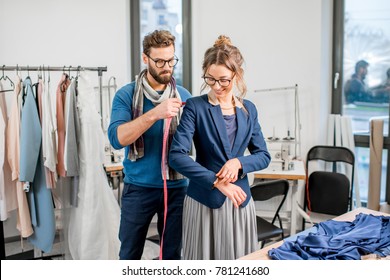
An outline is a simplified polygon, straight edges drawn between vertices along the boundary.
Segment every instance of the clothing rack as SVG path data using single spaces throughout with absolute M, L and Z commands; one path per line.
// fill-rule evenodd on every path
M 24 66 L 18 66 L 20 65 L 12 66 L 8 66 L 4 65 L 0 66 L 0 70 L 4 72 L 5 71 L 27 71 L 29 74 L 29 71 L 42 72 L 49 71 L 47 72 L 56 71 L 61 71 L 64 73 L 72 71 L 94 71 L 98 72 L 99 82 L 100 107 L 100 113 L 102 116 L 103 108 L 102 98 L 103 92 L 103 85 L 102 78 L 103 72 L 107 72 L 107 67 L 89 67 L 79 66 L 75 67 L 69 66 L 56 67 L 50 66 L 28 66 L 30 65 Z M 0 252 L 0 260 L 6 260 L 5 249 L 5 242 L 3 225 L 3 221 L 1 221 L 1 228 L 0 237 L 3 241 L 1 245 Z M 43 258 L 47 258 L 56 257 L 60 255 L 52 255 L 54 256 L 40 257 Z M 103 116 L 100 121 L 103 128 Z M 38 257 L 34 259 L 39 259 Z
M 103 72 L 107 72 L 107 66 L 101 67 L 89 67 L 79 66 L 75 67 L 69 66 L 64 66 L 60 67 L 56 66 L 55 67 L 42 65 L 43 66 L 18 66 L 20 65 L 13 66 L 9 66 L 3 65 L 1 68 L 2 71 L 25 71 L 29 72 L 30 71 L 40 72 L 49 71 L 47 72 L 56 71 L 61 71 L 65 73 L 66 72 L 75 71 L 79 72 L 80 71 L 98 71 L 99 83 L 100 108 L 100 113 L 102 116 L 103 108 L 103 82 L 102 80 Z M 103 116 L 101 122 L 103 128 Z

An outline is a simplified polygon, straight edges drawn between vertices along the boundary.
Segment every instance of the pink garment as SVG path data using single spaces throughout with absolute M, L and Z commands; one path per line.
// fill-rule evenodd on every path
M 6 92 L 2 92 L 4 93 L 0 93 L 0 220 L 3 221 L 9 218 L 9 212 L 16 209 L 17 207 L 16 193 L 14 185 L 15 185 L 12 179 L 11 172 L 9 164 L 7 160 L 7 140 L 6 133 L 7 129 L 8 117 L 6 103 L 5 98 L 5 94 L 9 94 Z M 0 85 L 0 91 L 1 89 L 1 83 Z
M 20 143 L 20 134 L 19 136 L 20 128 L 20 108 L 18 102 L 18 97 L 21 90 L 21 86 L 20 81 L 15 84 L 15 88 L 11 108 L 10 116 L 8 122 L 7 135 L 8 139 L 8 143 L 7 147 L 8 151 L 8 161 L 12 171 L 12 180 L 17 180 L 19 177 L 19 161 L 20 149 L 19 151 Z
M 11 169 L 12 179 L 16 184 L 16 196 L 18 208 L 17 223 L 17 228 L 20 232 L 22 237 L 26 238 L 33 234 L 33 229 L 31 223 L 30 212 L 27 200 L 26 194 L 23 189 L 23 183 L 18 181 L 19 177 L 19 166 L 20 144 L 20 108 L 18 102 L 18 97 L 21 90 L 21 85 L 20 80 L 18 77 L 15 83 L 15 89 L 13 97 L 13 101 L 7 128 L 7 157 L 9 165 Z
M 57 172 L 59 176 L 66 177 L 66 172 L 64 164 L 64 159 L 65 137 L 65 119 L 64 112 L 65 96 L 67 89 L 70 84 L 70 80 L 69 80 L 67 75 L 63 74 L 57 88 L 56 97 L 57 121 L 58 144 L 57 159 L 58 160 L 57 165 Z
M 16 228 L 20 231 L 21 237 L 26 238 L 32 235 L 34 231 L 32 227 L 30 215 L 29 205 L 28 204 L 26 194 L 23 189 L 23 182 L 16 181 L 16 192 L 18 204 L 18 208 L 17 223 Z

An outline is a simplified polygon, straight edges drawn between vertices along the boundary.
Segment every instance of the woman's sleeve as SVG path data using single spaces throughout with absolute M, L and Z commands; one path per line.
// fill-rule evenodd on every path
M 178 172 L 189 179 L 194 180 L 207 188 L 212 188 L 216 177 L 214 172 L 209 170 L 193 160 L 189 155 L 192 145 L 192 141 L 196 128 L 196 116 L 195 103 L 189 98 L 184 108 L 181 120 L 173 139 L 170 149 L 169 158 L 169 165 Z M 197 151 L 198 153 L 202 153 L 202 151 Z

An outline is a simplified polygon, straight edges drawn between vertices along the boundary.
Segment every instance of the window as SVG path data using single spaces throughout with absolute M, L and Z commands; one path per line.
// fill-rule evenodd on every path
M 174 75 L 178 84 L 183 86 L 191 91 L 191 55 L 190 50 L 191 46 L 190 33 L 191 28 L 190 23 L 190 11 L 191 1 L 177 0 L 134 0 L 130 2 L 131 16 L 131 42 L 132 52 L 131 71 L 133 76 L 140 72 L 143 66 L 141 63 L 142 41 L 146 34 L 155 30 L 163 29 L 168 30 L 176 37 L 175 48 L 176 55 L 179 59 L 179 63 L 175 67 Z
M 369 121 L 373 118 L 379 118 L 384 120 L 384 148 L 382 158 L 381 201 L 390 201 L 390 191 L 388 174 L 390 167 L 388 154 L 389 144 L 389 112 L 390 76 L 390 2 L 385 0 L 343 0 L 334 2 L 334 41 L 333 64 L 334 86 L 332 105 L 332 113 L 345 115 L 351 117 L 356 149 L 355 154 L 358 165 L 358 185 L 362 202 L 367 202 L 369 170 Z

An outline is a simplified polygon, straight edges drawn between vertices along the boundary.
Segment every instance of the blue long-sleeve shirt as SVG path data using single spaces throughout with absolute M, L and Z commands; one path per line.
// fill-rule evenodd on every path
M 125 178 L 124 182 L 143 187 L 152 187 L 163 188 L 163 181 L 161 173 L 161 165 L 163 134 L 163 120 L 159 120 L 152 125 L 143 135 L 144 139 L 144 149 L 145 153 L 143 157 L 133 162 L 128 159 L 129 146 L 125 146 L 125 157 L 123 162 Z M 117 130 L 119 126 L 132 120 L 132 104 L 135 85 L 135 81 L 118 90 L 113 100 L 111 116 L 111 121 L 108 130 L 108 135 L 110 143 L 115 149 L 119 149 L 123 148 L 118 139 Z M 184 187 L 188 185 L 188 179 L 167 181 L 169 188 L 180 187 Z M 184 87 L 176 86 L 182 101 L 186 101 L 191 95 Z M 154 106 L 151 101 L 144 97 L 144 113 L 154 108 Z

